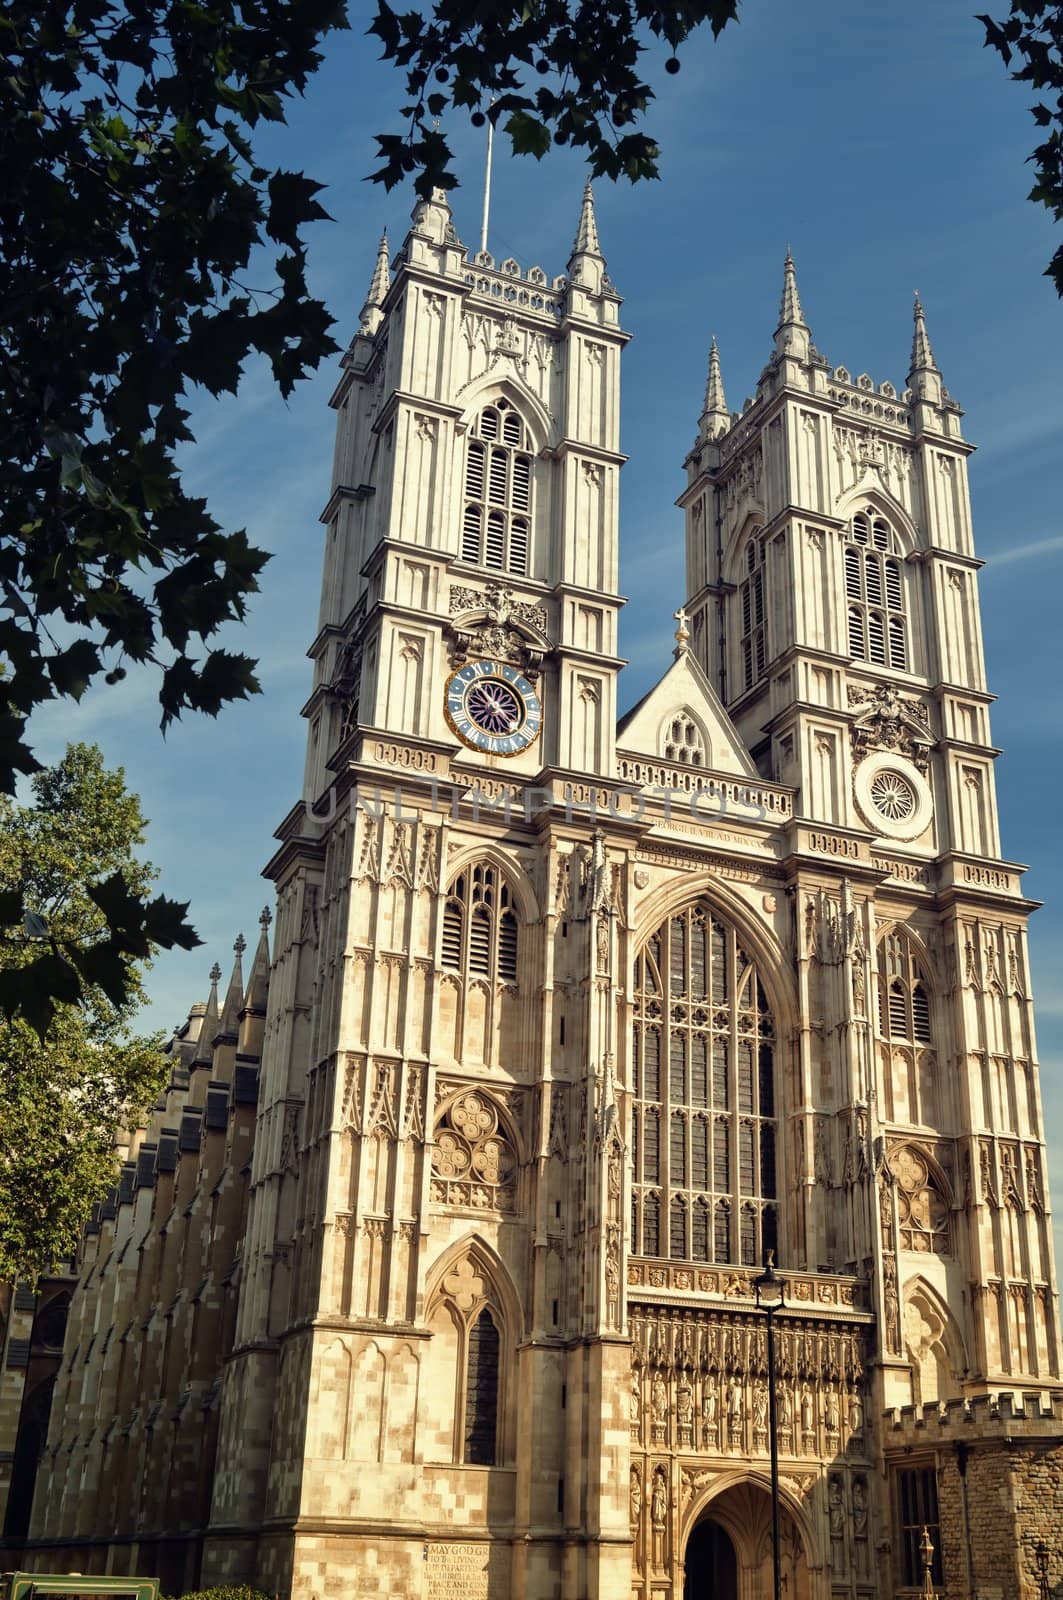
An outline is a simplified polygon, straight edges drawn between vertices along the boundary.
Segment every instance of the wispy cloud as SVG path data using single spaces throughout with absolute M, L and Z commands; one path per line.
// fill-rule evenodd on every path
M 1011 565 L 1048 554 L 1063 551 L 1063 534 L 1031 541 L 999 551 L 995 551 L 987 555 L 987 568 L 990 572 L 1002 566 Z

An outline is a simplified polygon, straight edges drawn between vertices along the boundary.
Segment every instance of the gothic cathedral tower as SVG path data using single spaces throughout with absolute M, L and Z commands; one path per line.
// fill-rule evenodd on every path
M 394 263 L 383 240 L 369 294 L 333 400 L 338 422 L 312 697 L 304 798 L 285 821 L 270 872 L 278 885 L 276 944 L 236 1348 L 227 1376 L 208 1566 L 249 1570 L 271 1591 L 472 1595 L 628 1594 L 631 1576 L 626 1467 L 630 1354 L 620 1328 L 621 1158 L 611 1073 L 616 1009 L 610 879 L 600 837 L 551 816 L 566 791 L 590 789 L 615 774 L 619 436 L 620 301 L 606 274 L 588 185 L 566 277 L 464 252 L 442 193 L 421 204 Z M 624 1475 L 586 1470 L 586 1444 L 607 1439 Z M 261 1526 L 277 1530 L 252 1554 L 240 1538 Z
M 1063 1491 L 1063 1395 L 1021 871 L 1000 856 L 961 414 L 942 385 L 918 303 L 908 389 L 831 368 L 813 347 L 789 256 L 775 347 L 752 402 L 728 412 L 716 346 L 684 493 L 689 587 L 670 666 L 617 724 L 620 301 L 607 275 L 588 187 L 566 276 L 465 252 L 442 194 L 421 203 L 393 261 L 385 241 L 333 401 L 338 423 L 302 796 L 277 831 L 277 913 L 232 1349 L 225 1365 L 204 1573 L 303 1600 L 398 1595 L 435 1600 L 754 1600 L 771 1577 L 769 1420 L 777 1421 L 781 1550 L 786 1600 L 878 1600 L 922 1585 L 925 1529 L 932 1581 L 947 1595 L 1028 1593 L 1037 1537 L 1058 1543 Z M 773 1389 L 755 1277 L 774 1254 L 786 1280 Z

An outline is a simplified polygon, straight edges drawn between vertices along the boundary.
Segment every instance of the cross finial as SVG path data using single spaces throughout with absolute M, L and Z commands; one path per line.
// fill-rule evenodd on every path
M 675 653 L 677 657 L 686 651 L 689 643 L 690 633 L 687 626 L 688 620 L 688 614 L 682 606 L 672 614 L 677 623 L 677 627 L 674 636 L 676 640 L 677 648 Z

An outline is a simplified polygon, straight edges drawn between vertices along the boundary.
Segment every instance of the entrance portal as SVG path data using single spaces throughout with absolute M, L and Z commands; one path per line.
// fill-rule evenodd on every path
M 704 1519 L 695 1526 L 686 1545 L 684 1600 L 737 1600 L 737 1563 L 734 1545 L 724 1528 L 710 1519 Z

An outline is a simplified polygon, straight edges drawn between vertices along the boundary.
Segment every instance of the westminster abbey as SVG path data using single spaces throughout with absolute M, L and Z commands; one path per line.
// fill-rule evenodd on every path
M 5 1341 L 6 1473 L 8 1565 L 159 1574 L 165 1593 L 233 1581 L 296 1600 L 768 1600 L 773 1564 L 768 1428 L 778 1428 L 780 1579 L 785 1600 L 880 1600 L 921 1591 L 991 1600 L 1044 1596 L 1063 1585 L 1063 1382 L 1021 870 L 1001 854 L 961 410 L 944 387 L 918 300 L 907 388 L 834 367 L 815 348 L 788 254 L 777 329 L 752 401 L 731 412 L 714 343 L 703 406 L 682 464 L 687 578 L 670 661 L 653 688 L 618 720 L 621 300 L 607 272 L 589 187 L 564 275 L 466 250 L 441 193 L 418 205 L 399 251 L 382 242 L 365 305 L 339 374 L 305 769 L 266 870 L 277 895 L 255 948 L 172 1039 L 170 1084 L 86 1230 L 74 1276 L 14 1294 Z M 771 1253 L 784 1280 L 773 1388 L 754 1280 Z

